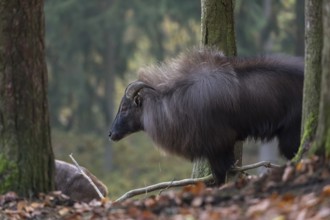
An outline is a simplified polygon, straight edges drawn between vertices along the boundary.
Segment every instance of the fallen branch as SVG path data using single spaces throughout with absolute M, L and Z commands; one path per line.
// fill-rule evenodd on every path
M 194 178 L 186 179 L 175 181 L 164 182 L 156 184 L 141 188 L 132 190 L 129 191 L 116 200 L 115 202 L 121 202 L 127 199 L 135 196 L 162 189 L 167 188 L 175 187 L 184 186 L 192 184 L 196 184 L 198 182 L 204 182 L 208 181 L 213 180 L 213 176 L 212 175 L 208 175 L 208 176 L 200 178 Z
M 100 199 L 104 199 L 104 197 L 98 188 L 91 179 L 83 170 L 77 162 L 73 157 L 72 154 L 69 155 L 71 159 L 72 160 L 79 171 L 89 182 L 93 187 L 97 193 L 100 198 Z
M 158 190 L 166 189 L 174 187 L 187 186 L 185 185 L 195 184 L 198 182 L 208 182 L 213 180 L 213 178 L 212 174 L 207 176 L 199 178 L 194 178 L 186 179 L 175 181 L 171 181 L 159 183 L 145 187 L 131 190 L 127 192 L 115 201 L 116 202 L 121 202 L 129 198 L 139 195 L 151 192 Z M 265 161 L 264 161 L 240 167 L 236 167 L 231 169 L 230 172 L 243 172 L 247 170 L 254 169 L 263 166 L 267 168 L 278 168 L 281 166 Z
M 235 167 L 230 170 L 230 172 L 243 172 L 248 170 L 253 169 L 260 167 L 263 167 L 261 166 L 268 168 L 279 168 L 282 166 L 266 161 L 263 161 L 256 163 L 248 165 L 247 165 L 240 167 Z

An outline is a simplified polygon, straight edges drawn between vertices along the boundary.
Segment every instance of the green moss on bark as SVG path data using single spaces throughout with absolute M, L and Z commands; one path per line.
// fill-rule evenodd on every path
M 301 144 L 299 148 L 299 150 L 296 155 L 292 160 L 292 161 L 297 162 L 301 159 L 304 153 L 308 150 L 310 145 L 314 138 L 318 119 L 318 115 L 316 113 L 316 115 L 312 113 L 307 117 L 304 119 L 307 121 L 305 121 L 302 138 L 301 139 Z
M 11 189 L 13 185 L 15 185 L 17 181 L 18 172 L 18 168 L 16 164 L 11 161 L 6 159 L 6 157 L 2 154 L 0 154 L 0 183 L 1 181 L 0 188 L 0 193 L 4 193 Z

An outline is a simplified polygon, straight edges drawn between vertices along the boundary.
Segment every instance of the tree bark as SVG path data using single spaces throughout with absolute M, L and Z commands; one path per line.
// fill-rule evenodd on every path
M 298 153 L 294 160 L 296 161 L 300 159 L 303 155 L 303 153 L 307 151 L 309 147 L 311 142 L 315 136 L 318 121 L 319 105 L 320 97 L 321 77 L 322 41 L 322 0 L 306 0 L 305 3 L 306 16 L 305 17 L 306 28 L 305 37 L 305 73 L 303 97 L 302 122 L 302 136 L 301 145 Z
M 311 153 L 315 153 L 321 156 L 324 156 L 328 159 L 330 159 L 330 86 L 329 88 L 330 82 L 330 65 L 329 67 L 330 61 L 330 2 L 325 0 L 323 2 L 323 39 L 322 62 L 322 78 L 321 87 L 320 108 L 318 126 L 316 136 L 316 142 L 312 149 L 311 148 Z
M 202 45 L 215 47 L 224 52 L 228 56 L 234 56 L 237 54 L 235 33 L 234 26 L 234 4 L 232 0 L 201 0 L 202 15 L 201 18 Z M 204 160 L 199 160 L 194 162 L 193 167 L 192 173 L 192 177 L 195 178 L 206 176 L 210 174 L 211 172 L 208 162 Z M 237 161 L 236 165 L 241 166 L 242 162 L 242 143 L 240 142 L 235 144 L 235 160 Z
M 50 132 L 47 97 L 47 73 L 44 50 L 44 25 L 43 0 L 22 1 L 16 0 L 2 0 L 0 3 L 0 193 L 11 190 L 16 192 L 23 196 L 30 196 L 40 192 L 46 192 L 54 189 L 54 160 L 50 138 Z
M 234 4 L 232 0 L 201 0 L 202 15 L 201 16 L 202 45 L 213 46 L 224 52 L 228 56 L 234 56 L 237 54 L 235 33 L 234 24 L 234 14 L 233 12 L 234 8 Z

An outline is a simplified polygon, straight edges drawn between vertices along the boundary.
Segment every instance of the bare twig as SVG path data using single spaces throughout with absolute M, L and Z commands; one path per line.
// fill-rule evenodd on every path
M 235 167 L 230 170 L 230 172 L 243 172 L 248 170 L 253 169 L 264 166 L 264 167 L 269 168 L 278 168 L 282 166 L 275 164 L 274 164 L 270 162 L 266 161 L 263 161 L 256 163 L 240 167 Z
M 83 170 L 74 158 L 72 154 L 69 155 L 71 159 L 72 160 L 79 171 L 89 182 L 93 187 L 97 193 L 99 195 L 100 199 L 104 199 L 104 197 L 98 188 L 91 179 Z
M 198 178 L 182 179 L 184 180 L 172 181 L 164 182 L 156 184 L 141 188 L 131 190 L 127 192 L 115 201 L 116 202 L 121 202 L 129 198 L 146 193 L 147 193 L 158 190 L 162 190 L 167 189 L 172 187 L 187 186 L 185 185 L 195 184 L 198 182 L 207 182 L 213 180 L 213 175 L 209 175 L 204 177 Z M 263 166 L 269 168 L 279 168 L 280 166 L 266 161 L 262 161 L 254 164 L 247 165 L 245 166 L 232 168 L 230 171 L 233 172 L 243 172 L 247 170 L 254 169 Z
M 164 182 L 156 184 L 141 188 L 132 190 L 129 191 L 116 200 L 116 202 L 120 202 L 132 197 L 143 194 L 147 192 L 150 192 L 166 188 L 174 187 L 185 186 L 191 184 L 195 184 L 198 182 L 203 182 L 208 181 L 213 179 L 213 177 L 212 175 L 208 175 L 208 176 L 200 178 L 189 179 L 185 179 L 177 181 L 172 181 Z

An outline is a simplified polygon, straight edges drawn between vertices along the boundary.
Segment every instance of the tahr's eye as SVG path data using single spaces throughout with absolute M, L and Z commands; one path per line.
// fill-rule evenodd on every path
M 135 105 L 140 107 L 142 103 L 141 102 L 141 97 L 138 95 L 137 94 L 134 98 L 134 101 Z

